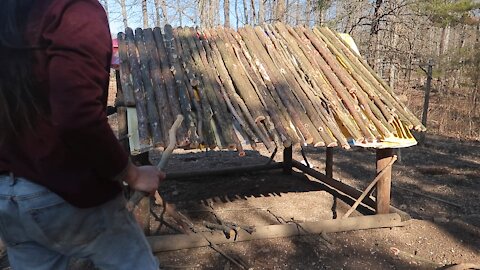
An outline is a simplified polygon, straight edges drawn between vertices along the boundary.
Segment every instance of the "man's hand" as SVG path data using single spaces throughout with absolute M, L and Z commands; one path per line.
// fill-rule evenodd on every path
M 166 176 L 165 173 L 159 170 L 154 166 L 140 166 L 138 167 L 131 163 L 129 163 L 127 170 L 127 175 L 125 181 L 132 189 L 148 193 L 152 195 L 158 188 L 160 182 L 164 180 Z

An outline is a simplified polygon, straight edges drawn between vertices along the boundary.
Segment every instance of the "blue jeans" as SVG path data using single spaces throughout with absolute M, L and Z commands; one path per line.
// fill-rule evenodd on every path
M 125 208 L 125 200 L 122 195 L 98 207 L 83 209 L 77 208 L 66 202 L 56 194 L 41 186 L 22 178 L 17 178 L 7 175 L 0 175 L 0 236 L 7 247 L 8 258 L 14 270 L 34 270 L 66 269 L 70 258 L 89 258 L 99 269 L 151 270 L 159 268 L 157 259 L 153 255 L 144 235 L 134 218 Z

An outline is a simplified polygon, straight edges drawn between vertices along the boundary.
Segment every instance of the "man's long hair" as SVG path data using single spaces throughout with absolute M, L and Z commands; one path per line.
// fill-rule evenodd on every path
M 0 146 L 4 143 L 6 139 L 18 136 L 25 132 L 30 132 L 34 129 L 37 119 L 43 116 L 47 105 L 46 98 L 41 96 L 46 94 L 34 90 L 34 80 L 32 70 L 32 50 L 25 40 L 25 30 L 28 13 L 33 0 L 1 0 L 0 3 Z

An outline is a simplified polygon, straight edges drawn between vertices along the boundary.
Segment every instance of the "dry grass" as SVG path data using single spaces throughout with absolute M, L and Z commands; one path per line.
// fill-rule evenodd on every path
M 480 106 L 474 109 L 471 95 L 469 90 L 463 89 L 455 89 L 451 90 L 447 93 L 441 94 L 433 89 L 430 96 L 429 108 L 427 120 L 427 132 L 431 134 L 439 135 L 461 139 L 480 141 Z M 411 87 L 403 87 L 398 92 L 407 97 L 406 105 L 417 117 L 421 118 L 424 100 L 424 87 L 415 89 Z

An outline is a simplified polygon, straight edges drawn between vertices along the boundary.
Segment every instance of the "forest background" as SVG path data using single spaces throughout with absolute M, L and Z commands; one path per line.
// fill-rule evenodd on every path
M 433 66 L 431 94 L 427 126 L 429 133 L 445 136 L 480 141 L 480 0 L 297 0 L 99 0 L 107 11 L 113 36 L 127 27 L 136 28 L 161 27 L 166 24 L 178 27 L 190 26 L 204 28 L 211 28 L 220 26 L 238 28 L 247 25 L 259 25 L 278 22 L 283 22 L 292 26 L 301 25 L 309 27 L 320 26 L 327 26 L 336 31 L 350 34 L 354 39 L 362 55 L 380 76 L 384 78 L 415 114 L 421 118 L 424 102 L 424 92 L 429 64 Z

